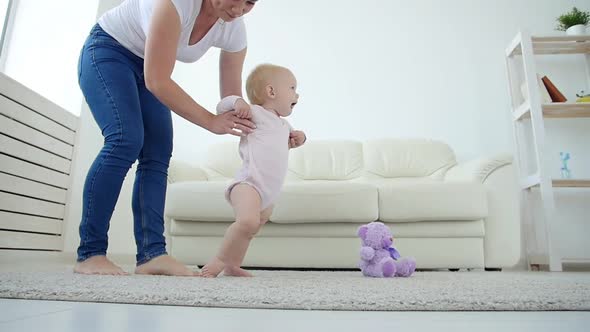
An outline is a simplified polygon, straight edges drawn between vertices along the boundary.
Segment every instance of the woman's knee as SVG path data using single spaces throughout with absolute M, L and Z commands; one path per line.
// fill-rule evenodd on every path
M 149 164 L 158 168 L 162 167 L 167 170 L 172 156 L 173 148 L 172 132 L 169 133 L 161 133 L 157 135 L 153 135 L 153 133 L 146 133 L 146 134 L 143 144 L 142 157 L 140 160 L 140 164 Z
M 171 135 L 170 136 L 170 137 L 163 141 L 161 147 L 161 152 L 160 156 L 161 162 L 165 163 L 168 167 L 171 157 L 172 157 L 173 147 L 173 143 Z
M 118 131 L 105 137 L 105 141 L 104 148 L 108 150 L 110 154 L 131 163 L 131 164 L 137 160 L 143 147 L 143 134 L 138 132 L 132 132 Z

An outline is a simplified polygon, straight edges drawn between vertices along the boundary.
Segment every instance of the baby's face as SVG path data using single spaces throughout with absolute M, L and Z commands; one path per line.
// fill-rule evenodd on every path
M 285 117 L 290 115 L 298 101 L 299 95 L 296 91 L 297 87 L 297 83 L 296 79 L 293 74 L 289 71 L 285 71 L 278 72 L 274 82 L 275 94 L 274 105 L 279 115 Z

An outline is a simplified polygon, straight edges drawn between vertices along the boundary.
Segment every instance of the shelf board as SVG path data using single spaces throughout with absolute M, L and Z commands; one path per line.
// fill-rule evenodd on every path
M 590 117 L 590 103 L 585 102 L 583 103 L 560 103 L 544 104 L 542 105 L 544 117 L 551 118 L 579 118 Z
M 545 266 L 549 265 L 549 259 L 546 254 L 537 253 L 533 253 L 528 255 L 528 260 L 530 265 L 538 265 Z M 590 258 L 578 257 L 562 257 L 560 260 L 562 264 L 590 264 Z
M 590 54 L 590 35 L 586 35 L 582 36 L 562 36 L 540 37 L 533 36 L 532 39 L 534 54 Z M 514 55 L 522 55 L 522 49 L 519 42 L 518 45 L 511 50 L 513 51 L 509 53 L 509 56 Z
M 559 103 L 543 104 L 542 106 L 544 118 L 590 118 L 590 105 L 589 101 L 584 103 Z M 526 118 L 530 118 L 530 105 L 528 101 L 526 101 L 514 111 L 513 116 L 514 120 L 517 121 Z
M 564 188 L 589 188 L 590 186 L 590 179 L 554 179 L 553 181 L 552 179 L 553 187 Z
M 552 179 L 552 186 L 555 188 L 590 188 L 590 179 Z M 520 183 L 521 189 L 529 189 L 537 187 L 540 185 L 540 179 L 538 174 L 534 174 L 522 179 L 521 179 Z
M 590 258 L 578 257 L 565 257 L 561 259 L 562 263 L 569 264 L 590 264 Z

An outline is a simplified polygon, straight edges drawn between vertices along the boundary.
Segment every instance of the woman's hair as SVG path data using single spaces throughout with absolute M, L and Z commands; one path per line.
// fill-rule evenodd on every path
M 275 65 L 269 64 L 261 64 L 256 67 L 249 75 L 246 82 L 246 92 L 249 100 L 251 104 L 256 105 L 260 105 L 264 104 L 266 91 L 265 90 L 267 85 L 271 84 L 271 78 L 279 72 L 284 70 L 289 71 L 287 68 Z

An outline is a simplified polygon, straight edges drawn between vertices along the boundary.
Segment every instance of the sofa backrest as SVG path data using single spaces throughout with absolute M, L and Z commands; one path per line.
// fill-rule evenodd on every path
M 340 140 L 308 141 L 304 146 L 290 151 L 288 178 L 292 180 L 349 180 L 361 177 L 365 174 L 383 178 L 418 177 L 428 177 L 446 170 L 456 164 L 455 154 L 448 145 L 442 142 L 425 139 L 380 139 L 363 142 L 348 140 Z M 225 180 L 229 178 L 233 178 L 241 166 L 241 160 L 239 156 L 239 146 L 237 140 L 211 144 L 209 148 L 204 169 L 209 180 Z
M 301 147 L 290 151 L 289 164 L 289 172 L 296 178 L 304 180 L 347 180 L 356 178 L 362 175 L 363 161 L 362 143 L 357 141 L 340 140 L 327 141 L 309 141 Z
M 207 175 L 210 180 L 222 180 L 234 177 L 241 166 L 242 162 L 239 153 L 239 145 L 238 141 L 233 140 L 231 141 L 227 141 L 211 144 L 208 149 L 207 156 L 204 169 Z
M 426 139 L 388 139 L 381 139 L 366 141 L 363 146 L 364 156 L 364 167 L 366 172 L 372 175 L 384 178 L 417 177 L 426 177 L 431 176 L 438 171 L 445 170 L 456 164 L 456 159 L 453 151 L 448 145 L 442 142 Z

